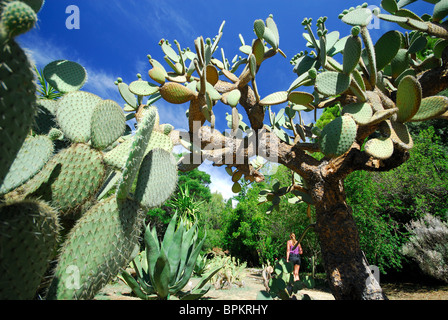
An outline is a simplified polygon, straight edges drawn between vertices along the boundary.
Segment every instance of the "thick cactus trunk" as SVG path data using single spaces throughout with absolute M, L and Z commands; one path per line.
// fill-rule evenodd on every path
M 313 196 L 320 201 L 316 201 L 316 231 L 319 237 L 325 269 L 332 293 L 337 300 L 370 300 L 387 299 L 378 283 L 373 276 L 366 260 L 361 250 L 358 232 L 355 222 L 352 215 L 352 211 L 346 202 L 344 188 L 342 180 L 336 181 L 331 179 L 326 181 L 322 179 L 320 182 L 316 183 L 313 192 Z

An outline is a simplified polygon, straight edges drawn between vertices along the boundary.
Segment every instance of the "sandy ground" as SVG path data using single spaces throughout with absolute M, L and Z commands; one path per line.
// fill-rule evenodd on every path
M 401 283 L 397 284 L 385 283 L 381 286 L 390 300 L 448 300 L 448 285 L 417 285 L 413 283 Z M 244 287 L 234 287 L 230 289 L 223 289 L 217 290 L 212 286 L 208 293 L 203 296 L 203 299 L 214 300 L 256 300 L 259 292 L 265 289 L 261 275 L 261 269 L 246 269 L 244 280 L 243 279 Z M 119 279 L 106 287 L 96 296 L 96 300 L 140 300 L 132 296 L 130 288 Z M 308 294 L 314 300 L 334 300 L 333 295 L 324 288 L 322 289 L 301 290 L 300 294 Z M 199 279 L 192 278 L 193 283 Z
M 216 289 L 212 286 L 208 293 L 203 296 L 203 299 L 218 300 L 256 300 L 259 292 L 265 289 L 261 275 L 261 270 L 257 269 L 248 269 L 245 274 L 243 287 L 234 287 L 230 289 Z M 129 300 L 140 299 L 130 296 L 131 290 L 122 282 L 119 280 L 105 287 L 96 297 L 97 300 L 101 300 L 105 299 L 110 300 Z M 313 290 L 301 290 L 300 293 L 309 295 L 313 300 L 334 300 L 334 296 L 327 292 L 311 289 Z M 198 279 L 192 279 L 193 283 Z

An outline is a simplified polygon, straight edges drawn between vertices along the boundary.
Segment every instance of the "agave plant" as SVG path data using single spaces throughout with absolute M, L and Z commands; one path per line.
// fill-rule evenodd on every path
M 139 298 L 147 300 L 151 299 L 168 300 L 171 296 L 175 296 L 180 299 L 189 300 L 198 299 L 208 292 L 211 286 L 204 287 L 214 274 L 220 270 L 221 266 L 216 267 L 203 276 L 193 289 L 186 291 L 182 291 L 190 280 L 205 238 L 199 241 L 197 233 L 197 225 L 196 223 L 188 230 L 183 219 L 177 219 L 177 211 L 168 226 L 161 244 L 157 237 L 156 229 L 148 227 L 146 228 L 144 240 L 146 249 L 142 252 L 131 262 L 136 272 L 136 278 L 132 277 L 127 271 L 122 271 L 122 278 L 126 283 Z

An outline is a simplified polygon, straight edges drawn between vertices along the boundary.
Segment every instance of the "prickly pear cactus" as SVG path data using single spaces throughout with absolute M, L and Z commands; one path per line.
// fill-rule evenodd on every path
M 295 281 L 292 273 L 293 267 L 292 263 L 286 261 L 283 257 L 281 260 L 277 261 L 273 268 L 273 272 L 268 283 L 269 287 L 269 291 L 263 291 L 258 294 L 257 300 L 271 300 L 275 299 L 286 300 L 311 300 L 308 294 L 301 294 L 300 291 L 305 288 L 312 289 L 314 286 L 314 279 L 308 276 L 302 276 L 302 280 Z
M 19 1 L 15 1 L 6 4 L 2 3 L 1 6 L 6 6 L 0 17 L 0 107 L 0 111 L 2 115 L 0 119 L 0 152 L 2 156 L 0 160 L 0 185 L 3 181 L 8 171 L 27 136 L 29 130 L 33 122 L 36 110 L 35 104 L 36 102 L 36 88 L 34 82 L 34 73 L 31 65 L 28 60 L 26 55 L 13 38 L 17 33 L 11 30 L 13 22 L 11 19 L 9 11 L 5 11 L 8 7 L 18 5 L 28 6 Z
M 4 276 L 0 282 L 1 299 L 33 299 L 39 289 L 39 296 L 49 299 L 90 299 L 128 264 L 142 229 L 146 209 L 160 205 L 171 195 L 177 185 L 177 167 L 172 152 L 173 144 L 168 136 L 173 127 L 167 124 L 159 128 L 157 108 L 148 106 L 140 110 L 141 120 L 136 135 L 126 133 L 126 118 L 122 108 L 113 100 L 104 100 L 93 94 L 80 90 L 87 80 L 87 72 L 80 64 L 62 59 L 51 63 L 44 68 L 43 77 L 63 95 L 59 100 L 36 100 L 36 90 L 33 70 L 24 52 L 14 41 L 13 37 L 26 31 L 33 26 L 43 1 L 4 1 L 1 6 L 0 43 L 1 108 L 0 139 L 1 158 L 0 187 L 0 246 L 3 252 L 0 267 Z M 141 94 L 148 94 L 148 84 L 136 83 L 131 86 L 131 91 Z M 116 193 L 104 198 L 102 191 L 117 188 Z M 44 281 L 44 274 L 53 276 L 51 282 Z M 111 171 L 121 179 L 109 180 Z M 49 263 L 57 259 L 56 269 Z M 137 176 L 138 180 L 135 190 L 133 183 Z
M 26 3 L 21 1 L 5 1 L 2 5 L 0 16 L 1 22 L 0 37 L 3 41 L 8 38 L 12 38 L 17 36 L 30 30 L 34 27 L 37 21 L 37 16 L 35 10 Z
M 39 200 L 27 200 L 23 201 L 13 201 L 0 204 L 0 242 L 2 249 L 0 265 L 2 272 L 2 276 L 0 282 L 0 299 L 5 300 L 29 300 L 34 298 L 44 275 L 57 248 L 58 239 L 60 228 L 57 211 L 46 203 Z

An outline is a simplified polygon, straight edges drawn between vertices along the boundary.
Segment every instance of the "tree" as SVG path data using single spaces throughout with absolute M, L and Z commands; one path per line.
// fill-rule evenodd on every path
M 187 187 L 189 191 L 191 196 L 197 201 L 210 201 L 211 197 L 211 193 L 209 187 L 211 180 L 210 175 L 205 172 L 201 171 L 195 168 L 194 170 L 186 172 L 179 172 L 179 176 L 178 185 Z
M 272 16 L 254 21 L 255 38 L 249 46 L 242 38 L 241 50 L 248 56 L 230 62 L 224 57 L 221 62 L 215 54 L 224 29 L 222 24 L 216 37 L 212 39 L 200 37 L 194 41 L 196 52 L 181 48 L 176 40 L 173 47 L 166 39 L 160 42 L 166 61 L 175 72 L 169 72 L 158 62 L 149 56 L 152 67 L 148 75 L 160 86 L 147 85 L 157 96 L 172 104 L 189 103 L 189 132 L 172 131 L 170 135 L 175 143 L 185 145 L 191 152 L 179 161 L 180 171 L 189 171 L 208 160 L 231 171 L 235 192 L 239 191 L 239 180 L 260 182 L 265 178 L 259 170 L 261 165 L 250 160 L 256 155 L 285 166 L 297 174 L 301 179 L 294 179 L 289 186 L 278 186 L 266 196 L 275 208 L 282 197 L 292 193 L 302 200 L 314 205 L 316 214 L 316 230 L 320 242 L 323 261 L 332 292 L 336 299 L 386 299 L 379 284 L 373 277 L 361 250 L 358 230 L 345 194 L 344 180 L 352 172 L 361 170 L 376 172 L 389 171 L 407 162 L 413 142 L 405 123 L 447 116 L 448 98 L 436 95 L 448 87 L 447 58 L 444 50 L 448 42 L 448 31 L 442 21 L 446 16 L 445 1 L 436 2 L 432 16 L 420 16 L 402 8 L 415 1 L 383 0 L 382 7 L 391 14 L 383 14 L 377 9 L 372 11 L 365 5 L 345 11 L 340 15 L 341 21 L 352 26 L 351 35 L 339 39 L 339 32 L 328 32 L 325 25 L 326 17 L 317 20 L 317 35 L 312 31 L 312 19 L 304 19 L 302 24 L 307 32 L 304 36 L 313 51 L 300 53 L 291 60 L 298 77 L 285 91 L 275 92 L 261 98 L 257 86 L 257 74 L 263 62 L 281 53 L 278 30 Z M 321 129 L 303 123 L 300 113 L 334 106 L 336 102 L 340 104 L 341 114 Z M 368 27 L 375 16 L 380 19 L 391 22 L 411 31 L 405 33 L 395 30 L 385 33 L 374 45 Z M 231 113 L 226 117 L 231 130 L 225 133 L 215 130 L 215 113 L 219 101 L 230 107 Z M 426 34 L 438 40 L 433 55 L 424 61 L 419 60 L 416 53 L 426 48 Z M 238 104 L 244 109 L 249 120 L 248 125 L 240 120 Z M 137 118 L 148 106 L 141 103 L 136 112 Z M 286 105 L 275 115 L 270 106 Z M 303 87 L 312 93 L 296 90 Z M 315 153 L 322 153 L 324 157 L 315 157 Z M 244 68 L 237 77 L 239 66 Z M 299 123 L 294 122 L 299 114 Z M 266 117 L 270 124 L 264 123 Z

